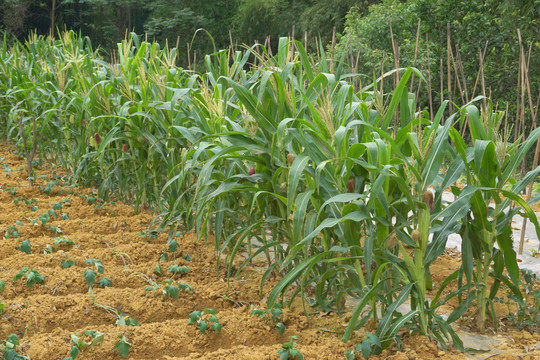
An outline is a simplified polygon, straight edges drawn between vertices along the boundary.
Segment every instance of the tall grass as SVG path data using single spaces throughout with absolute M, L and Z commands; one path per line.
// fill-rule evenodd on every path
M 412 75 L 424 79 L 417 69 L 397 69 L 400 79 L 392 93 L 381 93 L 379 84 L 395 73 L 388 73 L 361 90 L 351 84 L 358 75 L 347 73 L 342 61 L 327 58 L 322 46 L 318 56 L 308 55 L 300 42 L 282 38 L 273 56 L 260 44 L 243 51 L 221 50 L 205 57 L 205 71 L 199 73 L 176 67 L 177 50 L 140 40 L 135 34 L 119 44 L 115 62 L 105 62 L 87 39 L 67 31 L 58 40 L 33 36 L 24 44 L 7 45 L 5 39 L 0 54 L 0 125 L 7 140 L 23 147 L 18 125 L 21 118 L 29 136 L 34 117 L 38 126 L 37 143 L 40 156 L 62 164 L 79 183 L 97 187 L 101 197 L 114 197 L 134 203 L 136 209 L 149 206 L 159 214 L 156 218 L 160 230 L 195 229 L 200 238 L 214 238 L 219 271 L 232 276 L 234 263 L 240 253 L 249 255 L 239 270 L 259 255 L 269 263 L 262 282 L 277 274 L 281 279 L 268 296 L 268 306 L 300 296 L 304 304 L 327 311 L 341 311 L 348 296 L 359 300 L 342 340 L 347 341 L 355 330 L 370 320 L 375 322 L 377 343 L 366 337 L 365 349 L 374 354 L 389 346 L 403 326 L 441 342 L 463 348 L 449 324 L 459 318 L 473 301 L 477 303 L 479 323 L 485 324 L 486 305 L 491 304 L 501 281 L 509 285 L 519 294 L 515 257 L 508 235 L 510 216 L 517 213 L 529 218 L 540 235 L 540 227 L 528 204 L 515 195 L 537 176 L 540 166 L 519 179 L 516 167 L 540 134 L 535 130 L 525 142 L 501 143 L 492 125 L 500 116 L 488 110 L 482 117 L 472 101 L 448 116 L 448 100 L 433 114 L 416 106 L 416 95 L 407 90 Z M 431 287 L 429 267 L 443 252 L 449 234 L 459 231 L 464 240 L 463 267 L 444 281 L 434 299 L 427 300 L 425 291 Z M 458 199 L 449 205 L 442 201 L 442 192 L 465 173 L 469 184 L 464 190 L 453 189 Z M 455 296 L 463 303 L 446 320 L 436 313 L 437 308 Z M 442 290 L 452 281 L 462 281 L 465 274 L 465 285 L 441 299 Z M 467 118 L 473 142 L 467 145 L 459 133 Z M 508 149 L 497 161 L 493 157 L 496 145 Z M 486 289 L 489 275 L 497 279 L 488 296 Z M 409 299 L 410 311 L 402 314 L 399 306 Z M 512 200 L 518 207 L 505 213 Z M 493 275 L 489 271 L 491 262 L 495 264 Z

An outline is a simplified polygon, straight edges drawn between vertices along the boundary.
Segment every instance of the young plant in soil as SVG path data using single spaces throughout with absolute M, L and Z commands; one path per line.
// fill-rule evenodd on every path
M 45 283 L 45 278 L 36 270 L 30 270 L 29 267 L 24 267 L 13 277 L 13 282 L 16 282 L 24 276 L 26 279 L 26 283 L 28 288 L 32 287 L 35 283 L 41 283 L 41 284 Z
M 83 274 L 86 281 L 89 286 L 89 292 L 91 292 L 97 276 L 96 272 L 92 269 L 86 269 Z M 99 274 L 104 274 L 104 268 L 100 259 L 86 259 L 84 264 L 94 265 L 96 269 Z M 103 278 L 98 281 L 98 284 L 102 287 L 111 286 L 111 278 Z
M 116 318 L 115 325 L 118 326 L 140 326 L 137 320 L 136 320 L 122 311 L 121 309 L 117 308 L 107 305 L 95 302 L 96 296 L 91 296 L 91 305 L 95 307 L 100 308 L 104 310 L 111 315 Z
M 183 283 L 178 282 L 175 286 L 172 279 L 166 279 L 161 282 L 164 286 L 163 290 L 161 290 L 164 299 L 171 298 L 178 299 L 180 290 L 184 292 L 188 292 L 195 293 L 194 289 L 190 285 Z M 145 287 L 144 291 L 153 291 L 158 290 L 162 287 L 153 278 L 143 273 L 135 272 L 130 275 L 130 277 L 133 276 L 139 277 L 143 279 L 148 282 L 149 286 Z
M 72 240 L 71 239 L 60 236 L 53 239 L 55 245 L 59 246 L 58 245 L 62 246 L 63 245 L 67 246 L 71 246 L 75 245 L 75 242 Z
M 19 238 L 20 236 L 17 226 L 13 225 L 9 226 L 4 236 L 5 236 L 6 239 L 15 238 Z
M 285 326 L 281 320 L 282 314 L 282 303 L 276 303 L 273 308 L 269 309 L 265 311 L 260 309 L 253 309 L 250 314 L 258 316 L 263 319 L 266 324 L 272 323 L 277 330 L 280 335 L 283 335 L 286 329 Z
M 173 265 L 172 265 L 167 268 L 168 272 L 169 272 L 175 275 L 179 275 L 177 274 L 183 275 L 187 274 L 190 270 L 190 268 L 184 265 L 183 266 L 179 266 L 175 264 Z
M 124 333 L 123 335 L 119 335 L 120 340 L 116 342 L 113 348 L 113 351 L 117 350 L 121 357 L 125 358 L 129 355 L 130 349 L 132 345 L 128 342 L 126 337 Z
M 3 340 L 0 349 L 0 353 L 2 353 L 5 360 L 29 360 L 28 356 L 21 355 L 17 352 L 17 348 L 20 344 L 17 334 L 10 334 L 7 340 Z
M 280 357 L 280 360 L 292 360 L 296 359 L 299 360 L 303 360 L 303 355 L 300 350 L 295 348 L 296 344 L 297 337 L 298 336 L 294 335 L 289 337 L 289 342 L 282 344 L 282 349 L 279 350 L 278 353 Z
M 210 308 L 206 308 L 201 311 L 196 310 L 189 314 L 189 318 L 188 325 L 190 324 L 194 325 L 198 328 L 201 333 L 203 333 L 207 330 L 209 325 L 215 331 L 219 333 L 221 332 L 222 326 L 219 322 L 217 316 L 216 317 L 217 311 L 214 309 Z
M 536 274 L 530 270 L 526 269 L 521 269 L 522 279 L 520 277 L 520 283 L 525 295 L 522 299 L 510 290 L 507 291 L 507 299 L 506 303 L 509 311 L 507 317 L 508 321 L 515 326 L 519 330 L 527 330 L 533 333 L 540 331 L 540 282 L 537 278 Z M 516 312 L 511 310 L 517 306 Z
M 30 240 L 25 240 L 23 241 L 22 241 L 18 248 L 21 252 L 23 252 L 27 254 L 31 254 L 31 245 Z
M 104 338 L 104 334 L 98 331 L 90 330 L 86 330 L 82 336 L 81 334 L 71 334 L 71 341 L 73 345 L 70 351 L 69 357 L 62 359 L 65 360 L 73 360 L 85 349 L 90 346 L 97 345 L 103 342 Z M 83 336 L 90 339 L 89 343 L 83 339 Z

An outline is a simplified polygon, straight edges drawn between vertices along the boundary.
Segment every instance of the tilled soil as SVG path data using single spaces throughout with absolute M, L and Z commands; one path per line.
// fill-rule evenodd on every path
M 176 239 L 179 245 L 175 252 L 169 251 L 166 234 L 145 234 L 154 218 L 153 214 L 142 211 L 137 215 L 129 205 L 97 202 L 91 189 L 58 185 L 49 190 L 46 185 L 63 174 L 61 170 L 38 169 L 35 186 L 29 187 L 23 160 L 9 151 L 8 145 L 2 144 L 0 150 L 0 279 L 6 283 L 0 301 L 6 305 L 0 317 L 0 340 L 7 339 L 9 334 L 18 334 L 21 344 L 17 351 L 33 359 L 61 359 L 69 356 L 72 345 L 71 335 L 93 330 L 104 334 L 103 342 L 83 348 L 76 359 L 120 359 L 118 351 L 112 349 L 122 336 L 131 344 L 128 359 L 279 359 L 278 351 L 291 335 L 298 335 L 297 345 L 306 359 L 344 359 L 346 349 L 352 349 L 362 338 L 362 331 L 358 332 L 347 345 L 339 340 L 345 328 L 347 317 L 324 313 L 306 318 L 300 306 L 284 310 L 282 319 L 287 329 L 281 336 L 272 324 L 250 314 L 253 308 L 265 309 L 264 299 L 278 279 L 268 280 L 260 297 L 259 286 L 262 273 L 259 267 L 248 268 L 238 278 L 227 283 L 224 269 L 216 269 L 216 259 L 212 241 L 198 241 L 193 233 L 179 235 Z M 403 350 L 387 349 L 379 358 L 398 359 L 458 359 L 466 356 L 455 351 L 445 352 L 424 338 L 405 336 Z M 508 349 L 531 359 L 540 354 L 528 351 L 540 341 L 540 335 L 526 332 L 504 333 L 509 340 L 500 345 L 508 355 Z M 193 325 L 188 325 L 189 313 L 207 308 L 215 309 L 223 330 L 219 333 L 209 329 L 202 333 Z M 194 293 L 180 291 L 179 298 L 164 297 L 162 290 L 166 279 L 188 284 L 194 289 Z M 14 283 L 14 276 L 25 267 L 39 272 L 46 281 L 28 287 L 25 276 Z M 440 268 L 436 277 L 451 272 L 457 261 L 455 256 L 445 255 L 434 265 Z M 97 275 L 91 292 L 83 274 L 88 269 L 96 270 Z M 136 319 L 140 326 L 115 326 L 118 317 Z M 183 275 L 167 272 L 170 265 L 188 266 L 190 271 Z M 87 263 L 88 259 L 101 259 L 104 271 L 100 274 L 94 265 Z M 18 249 L 24 239 L 30 241 L 30 254 Z M 141 274 L 162 287 L 156 290 L 145 290 L 150 284 Z M 111 287 L 101 287 L 97 281 L 104 278 L 111 279 Z M 50 220 L 44 224 L 37 218 L 50 210 Z M 73 241 L 72 245 L 59 241 L 58 236 Z M 73 260 L 74 266 L 64 268 L 67 260 Z M 154 271 L 158 263 L 163 271 L 160 275 Z

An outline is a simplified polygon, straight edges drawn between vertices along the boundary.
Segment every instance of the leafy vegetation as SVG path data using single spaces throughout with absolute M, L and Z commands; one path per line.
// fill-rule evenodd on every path
M 88 205 L 104 204 L 111 196 L 134 203 L 136 211 L 147 206 L 157 211 L 156 228 L 139 233 L 149 241 L 158 239 L 160 231 L 169 231 L 169 239 L 160 261 L 179 250 L 173 235 L 180 229 L 195 229 L 199 239 L 214 239 L 217 275 L 231 279 L 256 257 L 268 262 L 261 285 L 273 275 L 280 279 L 268 296 L 268 312 L 256 313 L 272 319 L 278 303 L 288 305 L 297 297 L 317 310 L 342 313 L 345 298 L 351 296 L 359 300 L 342 339 L 347 342 L 355 331 L 370 321 L 375 331 L 359 346 L 362 354 L 378 354 L 398 339 L 403 330 L 423 334 L 443 347 L 464 348 L 450 325 L 475 304 L 478 328 L 484 331 L 487 320 L 496 321 L 492 303 L 502 282 L 522 300 L 515 252 L 511 245 L 510 220 L 515 214 L 528 218 L 540 236 L 540 223 L 528 204 L 518 194 L 540 174 L 540 166 L 522 174 L 519 165 L 540 136 L 540 129 L 511 141 L 503 113 L 481 96 L 459 105 L 443 99 L 434 112 L 418 104 L 419 95 L 409 89 L 413 79 L 427 81 L 418 68 L 397 69 L 360 87 L 344 62 L 329 59 L 322 45 L 317 56 L 309 55 L 302 42 L 280 37 L 274 52 L 259 44 L 243 51 L 221 50 L 205 57 L 205 71 L 195 72 L 176 67 L 177 50 L 142 40 L 134 33 L 118 45 L 118 61 L 112 65 L 104 61 L 86 39 L 66 31 L 57 41 L 33 35 L 25 44 L 3 45 L 0 55 L 0 109 L 7 117 L 0 120 L 5 138 L 23 148 L 16 124 L 20 115 L 36 117 L 39 156 L 62 164 L 72 173 L 72 182 L 97 186 L 97 195 L 81 196 Z M 425 292 L 432 287 L 429 267 L 444 251 L 448 236 L 457 231 L 463 238 L 462 267 L 442 282 L 434 299 L 428 300 Z M 144 273 L 133 273 L 149 282 L 146 291 L 159 290 L 165 299 L 178 299 L 180 291 L 194 291 L 190 286 L 166 279 L 159 282 Z M 209 327 L 221 331 L 214 309 L 193 312 L 188 320 L 203 332 Z M 86 259 L 84 277 L 91 290 L 104 266 L 99 259 Z M 446 319 L 437 313 L 438 308 L 453 298 L 460 303 Z M 54 208 L 36 219 L 43 227 L 57 217 Z M 166 269 L 173 274 L 186 274 L 190 268 L 173 264 Z M 443 191 L 451 186 L 456 201 L 443 201 Z M 130 351 L 124 336 L 116 347 L 123 355 Z M 291 338 L 286 357 L 298 356 Z M 453 186 L 463 175 L 468 181 L 463 189 Z M 455 281 L 459 290 L 445 294 L 444 289 Z M 159 276 L 164 272 L 159 264 L 153 271 Z M 411 308 L 404 312 L 401 305 L 409 301 Z M 107 277 L 97 283 L 108 287 Z
M 216 315 L 217 311 L 211 308 L 206 308 L 201 311 L 197 310 L 189 314 L 189 319 L 188 324 L 194 325 L 198 328 L 201 333 L 203 333 L 208 329 L 209 325 L 211 329 L 219 333 L 221 332 L 222 326 L 219 321 Z

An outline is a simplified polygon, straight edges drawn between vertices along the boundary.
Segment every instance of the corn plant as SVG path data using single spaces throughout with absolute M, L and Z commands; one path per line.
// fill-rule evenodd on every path
M 540 226 L 536 216 L 528 204 L 520 196 L 520 192 L 540 174 L 540 166 L 530 171 L 521 178 L 518 173 L 518 168 L 527 152 L 536 142 L 540 134 L 540 129 L 535 130 L 525 139 L 512 143 L 508 142 L 509 135 L 508 128 L 502 127 L 502 114 L 491 112 L 491 107 L 482 115 L 476 106 L 470 105 L 462 109 L 469 117 L 472 145 L 467 147 L 464 140 L 457 131 L 452 131 L 452 136 L 458 156 L 451 168 L 463 168 L 467 178 L 467 186 L 461 191 L 455 187 L 454 193 L 458 195 L 458 199 L 468 199 L 464 205 L 467 209 L 466 215 L 463 219 L 459 232 L 463 240 L 462 247 L 462 271 L 466 278 L 467 283 L 475 282 L 479 287 L 477 295 L 477 326 L 481 332 L 485 331 L 486 315 L 490 313 L 492 322 L 496 326 L 497 322 L 493 301 L 499 289 L 501 282 L 507 285 L 518 298 L 523 298 L 519 286 L 519 270 L 514 249 L 511 228 L 512 217 L 518 214 L 529 219 L 534 225 L 537 235 L 540 236 Z M 488 295 L 489 277 L 495 278 Z M 538 200 L 532 199 L 532 203 Z

